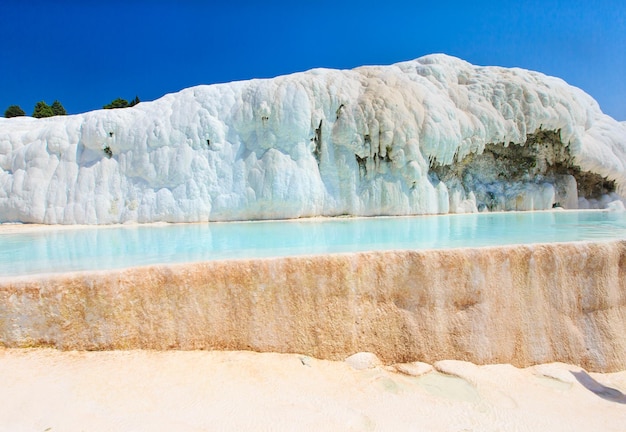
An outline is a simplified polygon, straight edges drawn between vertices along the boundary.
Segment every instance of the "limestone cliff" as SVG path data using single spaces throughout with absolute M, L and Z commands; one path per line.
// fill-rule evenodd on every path
M 373 66 L 344 71 L 319 69 L 271 79 L 195 87 L 126 109 L 103 110 L 65 117 L 0 119 L 0 222 L 14 221 L 56 224 L 98 224 L 165 221 L 176 222 L 248 219 L 291 218 L 320 215 L 377 215 L 439 213 L 505 209 L 532 210 L 554 207 L 600 206 L 622 195 L 626 184 L 626 126 L 603 114 L 594 99 L 557 78 L 526 70 L 476 66 L 446 55 L 433 55 L 389 66 Z
M 626 369 L 626 241 L 594 243 L 575 243 L 413 252 L 409 251 L 226 261 L 18 278 L 0 278 L 0 345 L 12 347 L 51 346 L 63 349 L 216 349 L 294 352 L 329 359 L 341 359 L 360 351 L 372 351 L 387 363 L 457 359 L 480 363 L 510 363 L 519 366 L 559 361 L 576 364 L 593 371 L 613 371 Z

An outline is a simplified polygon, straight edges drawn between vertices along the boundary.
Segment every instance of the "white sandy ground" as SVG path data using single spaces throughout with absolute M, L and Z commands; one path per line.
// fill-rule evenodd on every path
M 379 366 L 358 370 L 346 362 L 318 360 L 303 355 L 247 352 L 161 351 L 62 352 L 50 349 L 0 349 L 0 431 L 209 431 L 232 430 L 276 431 L 285 430 L 346 431 L 350 430 L 433 431 L 626 431 L 626 371 L 608 374 L 587 373 L 575 366 L 557 363 L 519 369 L 509 365 L 478 366 L 460 361 L 441 361 L 432 366 L 418 363 L 391 367 Z M 367 357 L 352 364 L 371 365 Z

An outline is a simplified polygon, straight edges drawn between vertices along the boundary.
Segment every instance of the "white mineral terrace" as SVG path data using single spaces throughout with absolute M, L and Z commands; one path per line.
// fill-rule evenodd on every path
M 342 359 L 361 350 L 375 353 L 386 364 L 419 360 L 429 362 L 445 359 L 465 360 L 480 364 L 505 363 L 522 366 L 558 361 L 576 364 L 592 371 L 613 371 L 626 369 L 626 241 L 607 241 L 422 251 L 383 251 L 346 254 L 212 261 L 188 264 L 157 265 L 119 270 L 65 273 L 0 279 L 0 343 L 7 347 L 54 347 L 67 350 L 151 349 L 208 349 L 300 353 L 323 359 Z
M 436 214 L 470 212 L 482 209 L 511 210 L 545 210 L 558 203 L 568 208 L 590 205 L 602 207 L 608 194 L 615 201 L 626 187 L 626 126 L 604 114 L 591 96 L 557 78 L 526 70 L 476 66 L 446 55 L 433 55 L 389 66 L 369 66 L 346 71 L 321 69 L 275 78 L 195 87 L 126 109 L 92 111 L 84 114 L 43 119 L 23 118 L 0 119 L 0 221 L 57 224 L 105 224 L 131 222 L 188 222 L 294 218 L 311 216 Z M 607 191 L 586 189 L 579 172 L 597 175 L 592 185 L 610 182 Z
M 443 432 L 478 431 L 623 432 L 626 421 L 626 372 L 603 374 L 583 371 L 580 367 L 559 363 L 520 369 L 505 364 L 482 366 L 456 361 L 442 361 L 434 364 L 412 363 L 382 367 L 373 362 L 333 362 L 296 354 L 208 351 L 141 351 L 63 352 L 48 349 L 26 350 L 0 350 L 0 431 L 23 431 L 105 432 L 114 431 L 294 431 L 439 431 Z M 366 359 L 372 356 L 360 355 L 357 359 Z

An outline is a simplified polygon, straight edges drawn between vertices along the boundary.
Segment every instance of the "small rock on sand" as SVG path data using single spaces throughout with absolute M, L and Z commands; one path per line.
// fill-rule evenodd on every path
M 407 375 L 417 377 L 433 371 L 433 366 L 429 364 L 421 362 L 412 362 L 410 363 L 403 363 L 395 364 L 391 366 L 391 370 Z
M 378 367 L 382 365 L 382 363 L 378 357 L 374 354 L 370 352 L 360 352 L 355 354 L 354 354 L 345 359 L 345 362 L 353 368 L 357 370 L 372 369 Z

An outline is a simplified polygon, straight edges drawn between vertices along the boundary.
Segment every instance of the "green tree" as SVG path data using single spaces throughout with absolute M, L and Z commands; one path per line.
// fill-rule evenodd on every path
M 49 105 L 47 105 L 45 101 L 39 101 L 35 106 L 34 111 L 32 116 L 35 118 L 41 118 L 54 116 L 54 113 L 52 109 Z
M 55 100 L 51 106 L 52 111 L 55 116 L 60 115 L 67 115 L 67 113 L 65 109 L 62 105 L 58 100 Z
M 103 106 L 104 109 L 106 109 L 125 108 L 129 106 L 129 104 L 127 100 L 119 98 L 118 98 L 114 100 L 109 104 Z
M 12 105 L 7 108 L 7 109 L 4 114 L 4 118 L 9 118 L 21 116 L 25 116 L 26 115 L 24 111 L 17 105 Z
M 131 107 L 136 105 L 141 102 L 138 96 L 137 96 L 130 102 L 129 106 Z

